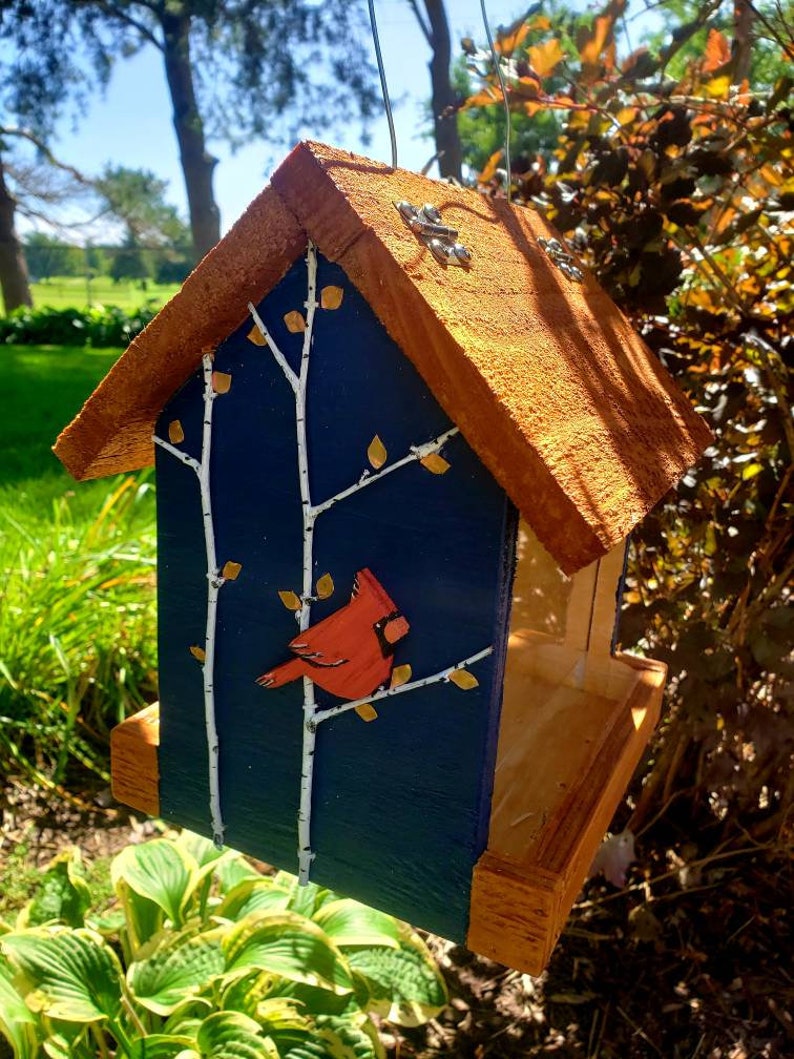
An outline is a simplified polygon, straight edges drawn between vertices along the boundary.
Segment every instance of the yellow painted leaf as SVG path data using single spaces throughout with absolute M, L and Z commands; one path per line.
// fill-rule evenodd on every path
M 463 690 L 470 690 L 477 687 L 480 683 L 472 673 L 465 669 L 459 669 L 454 671 L 450 674 L 448 679 L 458 687 Z
M 431 473 L 439 475 L 444 474 L 450 467 L 449 462 L 437 453 L 431 453 L 420 460 L 421 465 Z
M 344 290 L 340 286 L 328 285 L 321 290 L 321 307 L 326 310 L 336 310 L 341 306 L 344 295 Z
M 224 565 L 221 573 L 225 580 L 236 580 L 242 568 L 242 564 L 232 561 L 227 561 Z
M 300 598 L 295 592 L 288 590 L 283 590 L 278 592 L 279 597 L 285 607 L 289 610 L 295 611 L 300 610 L 302 604 Z
M 360 718 L 366 722 L 374 721 L 379 716 L 376 710 L 370 703 L 366 703 L 359 706 L 355 707 L 355 712 Z
M 197 660 L 202 663 L 204 662 L 206 657 L 205 650 L 199 646 L 195 645 L 191 645 L 189 649 L 192 656 Z
M 288 331 L 292 333 L 296 333 L 305 331 L 306 325 L 303 315 L 296 309 L 285 314 L 283 318 Z
M 168 435 L 169 439 L 172 444 L 178 444 L 184 441 L 185 436 L 183 428 L 180 420 L 177 419 L 170 422 L 168 428 Z
M 410 664 L 404 664 L 394 668 L 391 679 L 390 688 L 396 688 L 406 683 L 410 680 L 412 673 L 412 668 Z
M 319 578 L 316 585 L 316 592 L 319 599 L 323 600 L 328 598 L 333 594 L 335 586 L 333 579 L 329 572 Z
M 266 340 L 256 324 L 247 335 L 248 340 L 255 345 L 260 346 L 266 346 Z
M 368 460 L 373 468 L 378 469 L 384 465 L 387 459 L 388 453 L 383 443 L 378 435 L 375 435 L 370 444 L 367 451 Z
M 212 374 L 212 386 L 215 393 L 220 394 L 224 394 L 229 392 L 231 386 L 232 380 L 231 374 L 215 371 Z

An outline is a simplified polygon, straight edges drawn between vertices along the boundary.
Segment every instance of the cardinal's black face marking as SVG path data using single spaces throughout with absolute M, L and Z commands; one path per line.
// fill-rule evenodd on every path
M 396 610 L 391 613 L 374 624 L 373 629 L 376 635 L 383 657 L 387 658 L 391 656 L 395 653 L 396 644 L 388 641 L 385 635 L 385 628 L 391 621 L 402 616 L 400 612 Z

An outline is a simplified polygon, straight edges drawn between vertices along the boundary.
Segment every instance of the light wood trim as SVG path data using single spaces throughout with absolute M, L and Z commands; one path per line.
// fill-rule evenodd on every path
M 545 966 L 615 810 L 657 720 L 660 710 L 666 672 L 663 663 L 621 655 L 611 660 L 631 683 L 630 690 L 608 706 L 603 698 L 599 706 L 601 731 L 598 738 L 568 721 L 559 742 L 567 744 L 567 752 L 553 753 L 554 762 L 546 782 L 526 785 L 534 799 L 522 806 L 517 801 L 510 809 L 521 823 L 521 813 L 534 815 L 534 822 L 517 841 L 508 819 L 501 822 L 501 830 L 493 824 L 488 849 L 474 869 L 467 945 L 475 951 L 527 973 L 539 974 Z M 592 696 L 585 689 L 563 689 L 564 709 L 580 709 L 583 722 Z M 525 766 L 529 777 L 535 753 L 538 771 L 543 769 L 544 746 L 529 747 Z M 560 707 L 558 688 L 551 696 L 552 710 Z
M 113 797 L 118 801 L 150 816 L 159 816 L 159 769 L 158 758 L 159 736 L 159 704 L 155 703 L 124 720 L 111 731 L 111 786 Z

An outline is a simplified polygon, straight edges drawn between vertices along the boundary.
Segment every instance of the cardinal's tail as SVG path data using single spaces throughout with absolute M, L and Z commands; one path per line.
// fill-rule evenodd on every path
M 278 688 L 304 675 L 305 667 L 301 659 L 293 659 L 258 677 L 255 683 L 267 688 Z

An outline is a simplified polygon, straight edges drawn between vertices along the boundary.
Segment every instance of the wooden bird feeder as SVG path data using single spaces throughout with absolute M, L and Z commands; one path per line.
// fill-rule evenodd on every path
M 627 534 L 709 443 L 708 430 L 606 295 L 537 213 L 309 142 L 295 149 L 244 215 L 128 349 L 58 440 L 55 451 L 75 478 L 91 478 L 157 464 L 160 702 L 120 725 L 111 738 L 115 797 L 466 944 L 483 955 L 536 974 L 543 968 L 659 713 L 665 666 L 611 650 Z

